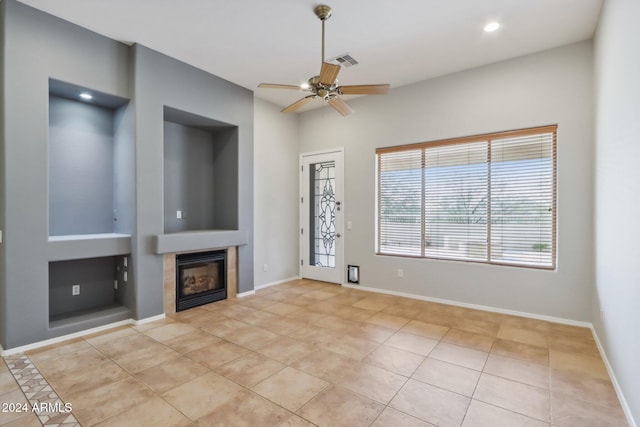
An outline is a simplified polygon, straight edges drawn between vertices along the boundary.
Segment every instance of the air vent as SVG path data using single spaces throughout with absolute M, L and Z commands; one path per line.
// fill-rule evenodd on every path
M 349 53 L 345 53 L 345 54 L 340 55 L 330 59 L 326 60 L 326 62 L 333 64 L 339 65 L 345 68 L 347 68 L 358 64 L 358 61 L 353 58 Z

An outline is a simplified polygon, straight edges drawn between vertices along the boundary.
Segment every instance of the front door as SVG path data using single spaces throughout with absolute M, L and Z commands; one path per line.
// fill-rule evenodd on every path
M 300 222 L 301 226 L 300 234 L 301 262 L 300 272 L 302 277 L 323 281 L 341 284 L 343 280 L 343 244 L 342 240 L 343 226 L 343 207 L 342 203 L 343 191 L 343 174 L 342 149 L 337 149 L 328 152 L 301 154 L 301 183 L 300 187 L 301 197 Z

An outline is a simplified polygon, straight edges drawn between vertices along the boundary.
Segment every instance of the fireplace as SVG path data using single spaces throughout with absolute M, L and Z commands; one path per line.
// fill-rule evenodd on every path
M 227 250 L 183 254 L 177 254 L 176 259 L 176 312 L 227 298 L 226 270 L 227 272 Z

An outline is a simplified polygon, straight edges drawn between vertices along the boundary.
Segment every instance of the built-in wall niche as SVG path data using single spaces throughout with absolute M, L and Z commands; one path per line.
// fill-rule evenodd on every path
M 131 269 L 131 260 L 130 255 L 124 255 L 49 262 L 49 328 L 68 326 L 75 323 L 90 322 L 99 323 L 101 318 L 107 323 L 128 318 L 131 314 L 124 304 L 126 289 L 129 284 L 129 276 Z
M 164 234 L 200 230 L 238 230 L 238 127 L 233 125 L 171 108 L 165 106 L 164 111 Z
M 134 149 L 131 113 L 127 109 L 130 100 L 57 80 L 49 79 L 49 134 L 48 138 L 49 208 L 49 236 L 67 236 L 112 233 L 131 234 L 133 215 Z

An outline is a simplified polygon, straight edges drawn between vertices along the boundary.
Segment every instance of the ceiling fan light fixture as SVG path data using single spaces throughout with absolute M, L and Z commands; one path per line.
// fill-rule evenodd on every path
M 300 84 L 300 88 L 303 90 L 308 90 L 310 88 L 310 84 L 308 82 L 304 82 Z
M 485 25 L 484 30 L 486 32 L 494 32 L 498 30 L 501 26 L 502 25 L 498 22 L 493 21 Z

